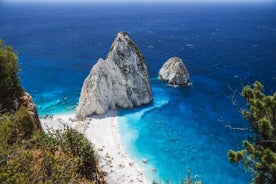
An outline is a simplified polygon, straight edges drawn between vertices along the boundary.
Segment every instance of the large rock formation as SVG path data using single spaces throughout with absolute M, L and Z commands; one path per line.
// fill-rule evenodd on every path
M 189 74 L 183 62 L 180 58 L 176 57 L 172 57 L 166 61 L 162 67 L 159 72 L 159 78 L 165 81 L 169 84 L 174 85 L 189 85 L 190 83 Z
M 81 92 L 79 103 L 76 110 L 76 114 L 77 118 L 82 118 L 96 114 L 103 114 L 109 109 L 115 109 L 116 107 L 129 108 L 146 104 L 152 101 L 152 93 L 149 81 L 148 71 L 142 54 L 137 46 L 131 39 L 128 34 L 124 32 L 117 33 L 117 35 L 105 60 L 101 59 L 94 65 L 90 73 L 84 82 Z

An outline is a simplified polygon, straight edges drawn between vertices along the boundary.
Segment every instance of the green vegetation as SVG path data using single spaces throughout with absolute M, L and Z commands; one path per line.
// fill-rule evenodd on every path
M 250 124 L 254 132 L 254 137 L 252 137 L 248 140 L 243 140 L 243 145 L 244 149 L 239 151 L 228 150 L 230 151 L 228 153 L 229 159 L 232 163 L 237 163 L 242 162 L 245 168 L 250 171 L 253 175 L 253 183 L 258 184 L 276 184 L 276 118 L 276 92 L 271 96 L 266 96 L 263 92 L 263 87 L 261 83 L 255 81 L 253 89 L 249 86 L 244 87 L 242 95 L 246 100 L 248 105 L 248 110 L 243 110 L 242 114 L 244 117 Z
M 81 134 L 71 128 L 65 127 L 64 131 L 54 131 L 46 133 L 41 130 L 39 126 L 35 126 L 35 122 L 34 118 L 30 113 L 24 103 L 20 104 L 15 108 L 13 107 L 15 102 L 20 103 L 20 98 L 23 91 L 20 85 L 17 75 L 18 70 L 17 61 L 17 57 L 10 46 L 4 46 L 3 41 L 0 41 L 0 131 L 0 183 L 10 184 L 49 183 L 103 183 L 102 175 L 98 170 L 98 159 L 93 148 L 87 139 Z
M 15 54 L 11 46 L 5 46 L 4 42 L 0 39 L 0 90 L 0 103 L 6 98 L 16 97 L 22 93 L 22 89 L 20 85 L 19 80 L 17 76 L 17 72 L 19 71 L 17 57 L 16 52 Z
M 70 128 L 66 128 L 62 133 L 61 131 L 49 132 L 48 134 L 38 130 L 34 130 L 32 119 L 26 108 L 22 107 L 14 114 L 5 114 L 0 117 L 0 167 L 0 183 L 71 183 L 96 183 L 99 177 L 97 168 L 98 160 L 96 155 L 88 140 L 81 134 Z

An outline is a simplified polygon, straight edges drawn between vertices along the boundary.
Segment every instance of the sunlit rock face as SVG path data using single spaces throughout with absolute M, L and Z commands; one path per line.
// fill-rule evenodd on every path
M 159 78 L 164 81 L 171 85 L 189 85 L 190 83 L 189 73 L 188 72 L 183 62 L 180 58 L 176 57 L 172 57 L 166 61 L 162 67 L 159 72 Z
M 116 109 L 116 107 L 127 108 L 131 108 L 152 102 L 152 93 L 149 80 L 149 76 L 146 64 L 143 55 L 135 43 L 131 39 L 128 34 L 124 32 L 117 33 L 117 35 L 105 60 L 100 58 L 97 63 L 93 67 L 90 73 L 85 80 L 82 88 L 79 103 L 76 110 L 76 114 L 77 118 L 82 118 L 96 114 L 103 114 L 110 109 Z

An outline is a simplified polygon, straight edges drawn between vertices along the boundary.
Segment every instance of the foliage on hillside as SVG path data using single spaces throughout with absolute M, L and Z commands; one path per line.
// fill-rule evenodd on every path
M 19 71 L 18 64 L 17 56 L 16 54 L 10 46 L 5 46 L 4 42 L 0 39 L 0 90 L 0 103 L 2 99 L 8 98 L 15 97 L 21 94 L 22 93 L 22 89 L 20 85 L 19 80 L 17 76 L 17 72 Z
M 96 155 L 88 140 L 83 135 L 72 129 L 66 128 L 64 132 L 57 131 L 50 133 L 50 135 L 40 131 L 34 131 L 32 119 L 26 108 L 22 107 L 17 111 L 15 115 L 9 114 L 5 114 L 0 117 L 0 183 L 53 183 L 95 183 L 99 180 L 99 176 L 97 168 L 98 160 Z
M 276 92 L 271 96 L 266 96 L 263 92 L 263 87 L 261 83 L 255 81 L 253 89 L 249 86 L 244 87 L 242 95 L 246 100 L 248 105 L 248 110 L 243 110 L 242 114 L 244 117 L 250 124 L 254 132 L 254 137 L 252 137 L 248 140 L 243 140 L 243 145 L 244 149 L 236 152 L 232 150 L 228 151 L 229 160 L 234 163 L 242 162 L 245 168 L 251 172 L 253 176 L 253 183 L 258 184 L 276 184 Z

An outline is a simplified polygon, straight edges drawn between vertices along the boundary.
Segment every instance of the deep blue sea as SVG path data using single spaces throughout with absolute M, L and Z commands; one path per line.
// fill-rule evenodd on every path
M 276 89 L 276 3 L 249 3 L 243 4 L 211 3 L 203 4 L 182 3 L 174 4 L 168 3 L 118 4 L 96 3 L 85 4 L 63 3 L 13 3 L 6 1 L 0 1 L 0 38 L 4 39 L 7 45 L 11 45 L 18 53 L 21 70 L 20 75 L 22 85 L 33 97 L 37 105 L 40 115 L 71 112 L 75 109 L 83 82 L 92 67 L 100 57 L 105 58 L 118 31 L 127 31 L 140 48 L 145 57 L 151 77 L 151 83 L 155 101 L 149 105 L 131 110 L 119 110 L 120 119 L 119 126 L 122 140 L 131 158 L 138 161 L 146 173 L 157 179 L 170 181 L 177 183 L 191 171 L 191 177 L 201 180 L 203 184 L 243 184 L 250 183 L 251 179 L 250 174 L 245 172 L 241 166 L 230 164 L 227 157 L 228 149 L 238 150 L 242 148 L 242 140 L 248 138 L 249 132 L 231 130 L 225 126 L 230 125 L 234 127 L 248 127 L 248 123 L 244 121 L 233 105 L 230 96 L 236 91 L 238 102 L 243 108 L 245 103 L 239 95 L 243 86 L 258 80 L 264 84 L 266 94 L 272 94 Z M 157 79 L 158 72 L 164 62 L 171 56 L 181 57 L 189 71 L 193 85 L 189 87 L 172 88 Z M 149 163 L 145 166 L 141 163 L 142 158 L 146 158 Z M 157 172 L 153 173 L 151 168 L 156 168 Z

